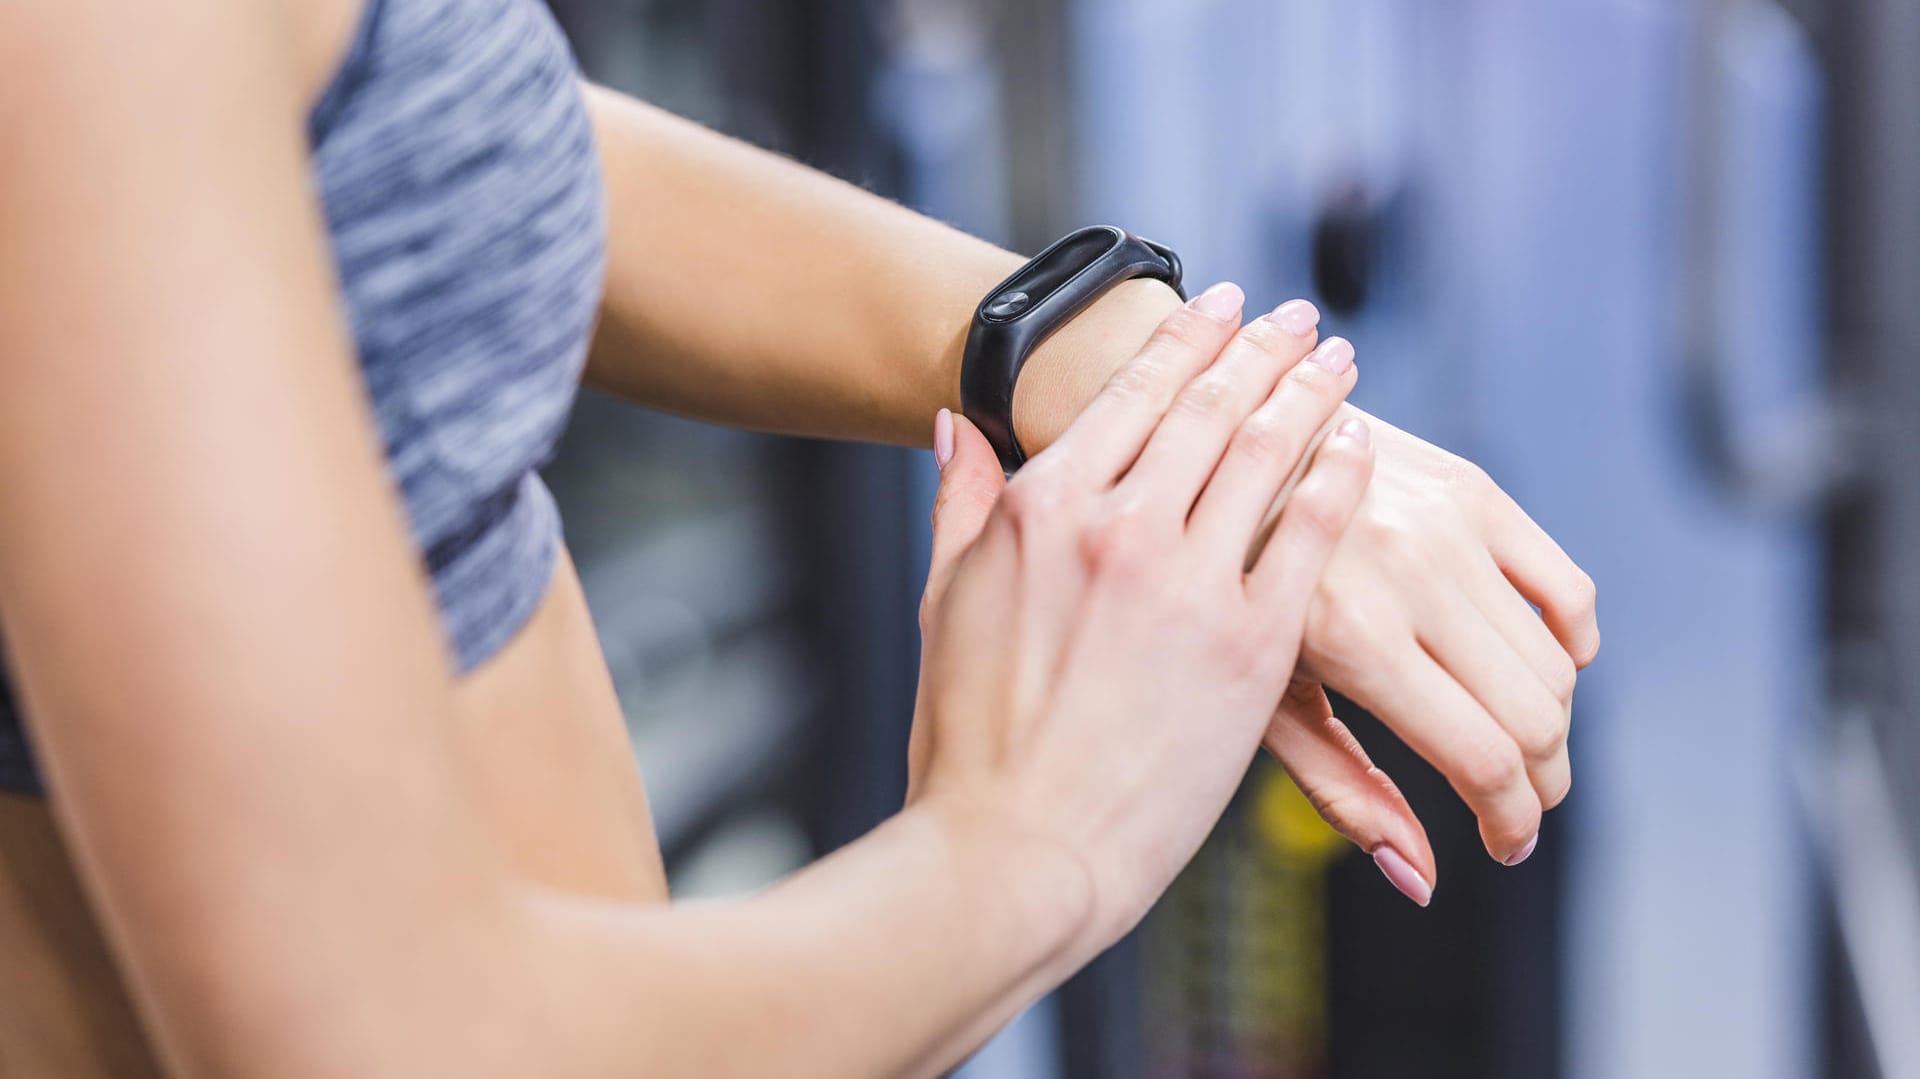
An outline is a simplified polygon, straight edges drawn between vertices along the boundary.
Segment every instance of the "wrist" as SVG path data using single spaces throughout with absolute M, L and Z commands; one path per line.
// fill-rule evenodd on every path
M 1027 830 L 980 800 L 940 791 L 919 798 L 896 818 L 924 830 L 943 857 L 956 888 L 969 898 L 969 908 L 979 911 L 987 939 L 1003 941 L 1017 951 L 1025 981 L 1057 982 L 1087 959 L 1085 944 L 1094 928 L 1095 899 L 1092 874 L 1084 860 L 1064 844 Z
M 1116 369 L 1134 357 L 1166 316 L 1182 304 L 1177 294 L 1164 283 L 1147 277 L 1121 282 L 1035 347 L 1015 383 L 1013 421 L 1020 443 L 1029 455 L 1036 454 L 1059 437 L 1098 392 Z

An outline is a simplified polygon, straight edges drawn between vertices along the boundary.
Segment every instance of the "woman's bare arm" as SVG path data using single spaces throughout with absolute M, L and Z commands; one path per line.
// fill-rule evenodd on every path
M 1006 841 L 985 842 L 931 808 L 915 811 L 761 898 L 706 910 L 627 909 L 537 893 L 513 880 L 483 835 L 450 738 L 451 674 L 342 326 L 309 177 L 289 31 L 257 0 L 183 0 L 165 5 L 29 0 L 0 7 L 0 69 L 19 88 L 0 110 L 0 620 L 64 831 L 148 1026 L 175 1075 L 880 1074 L 897 1070 L 1056 956 L 1077 925 L 1073 868 Z
M 834 178 L 603 88 L 588 86 L 588 100 L 608 181 L 611 233 L 607 294 L 588 372 L 591 384 L 635 401 L 717 422 L 769 431 L 925 446 L 932 414 L 942 406 L 959 410 L 959 361 L 973 307 L 1024 259 Z M 1120 363 L 1132 356 L 1180 299 L 1161 282 L 1142 279 L 1115 289 L 1036 349 L 1019 382 L 1015 419 L 1023 445 L 1036 453 L 1062 431 Z
M 471 992 L 446 972 L 508 901 L 498 863 L 471 826 L 446 727 L 451 679 L 337 313 L 319 214 L 310 194 L 291 35 L 266 3 L 208 0 L 153 6 L 78 0 L 34 0 L 0 13 L 11 94 L 0 169 L 0 613 L 64 831 L 163 1052 L 184 1075 L 241 1073 L 270 1054 L 313 1062 L 316 1075 L 348 1068 L 403 999 Z M 334 1017 L 328 1026 L 286 1021 L 305 1013 Z

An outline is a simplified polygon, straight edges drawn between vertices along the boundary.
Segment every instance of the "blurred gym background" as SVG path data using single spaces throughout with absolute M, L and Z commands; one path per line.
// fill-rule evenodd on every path
M 1920 413 L 1920 6 L 1908 0 L 1026 0 L 552 0 L 591 77 L 856 181 L 1024 252 L 1083 222 L 1115 222 L 1178 247 L 1195 282 L 1233 278 L 1260 304 L 1307 294 L 1362 354 L 1361 405 L 1485 465 L 1599 581 L 1606 646 L 1575 704 L 1576 790 L 1523 868 L 1494 866 L 1446 787 L 1375 726 L 1356 726 L 1432 827 L 1443 873 L 1433 907 L 1417 911 L 1317 823 L 1276 769 L 1259 768 L 1209 846 L 1138 933 L 1020 1021 L 962 1071 L 971 1078 L 1918 1079 L 1920 1055 L 1920 441 L 1908 431 Z M 679 895 L 749 891 L 861 833 L 898 805 L 916 661 L 914 624 L 933 474 L 927 455 L 720 432 L 588 399 L 552 472 L 650 788 Z

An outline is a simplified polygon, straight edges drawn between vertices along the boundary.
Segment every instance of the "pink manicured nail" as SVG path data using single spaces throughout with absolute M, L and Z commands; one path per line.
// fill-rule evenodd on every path
M 943 408 L 937 412 L 934 426 L 933 449 L 937 467 L 943 470 L 954 454 L 954 431 L 952 414 L 949 409 Z
M 1309 354 L 1308 360 L 1336 375 L 1343 373 L 1352 365 L 1354 358 L 1354 351 L 1350 343 L 1339 337 L 1333 337 L 1322 342 Z
M 1508 867 L 1516 866 L 1526 861 L 1534 852 L 1537 846 L 1539 838 L 1537 833 L 1519 853 L 1504 863 Z
M 1370 429 L 1365 422 L 1357 418 L 1349 418 L 1338 427 L 1335 432 L 1336 436 L 1351 440 L 1358 445 L 1363 447 L 1369 444 L 1370 438 Z
M 1424 908 L 1429 905 L 1432 895 L 1432 888 L 1400 853 L 1389 845 L 1381 845 L 1373 853 L 1374 862 L 1391 884 L 1419 906 Z
M 1190 301 L 1190 306 L 1201 313 L 1217 319 L 1225 320 L 1235 317 L 1243 308 L 1245 299 L 1244 292 L 1237 286 L 1227 281 L 1211 286 Z
M 1296 337 L 1305 337 L 1315 329 L 1319 323 L 1320 315 L 1316 307 L 1305 299 L 1294 299 L 1282 304 L 1265 317 Z

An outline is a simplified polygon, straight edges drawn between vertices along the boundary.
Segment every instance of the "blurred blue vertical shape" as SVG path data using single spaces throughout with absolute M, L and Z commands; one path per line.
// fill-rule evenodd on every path
M 1811 1074 L 1814 1005 L 1808 870 L 1788 780 L 1797 732 L 1817 705 L 1820 650 L 1817 565 L 1808 520 L 1737 511 L 1687 453 L 1678 400 L 1688 304 L 1712 304 L 1740 404 L 1808 380 L 1817 358 L 1818 260 L 1814 245 L 1817 91 L 1811 59 L 1776 8 L 1751 3 L 1702 50 L 1691 36 L 1707 29 L 1697 5 L 1607 2 L 1531 5 L 1485 0 L 1473 5 L 1473 138 L 1463 165 L 1476 179 L 1470 245 L 1459 252 L 1473 280 L 1476 343 L 1468 376 L 1485 463 L 1599 581 L 1607 646 L 1575 709 L 1577 851 L 1569 870 L 1568 1067 L 1572 1079 L 1721 1075 L 1771 1079 Z M 1705 57 L 1721 103 L 1710 234 L 1721 276 L 1713 295 L 1684 275 L 1689 150 L 1691 65 Z
M 1179 248 L 1194 289 L 1223 278 L 1241 283 L 1258 309 L 1301 295 L 1322 302 L 1323 332 L 1345 334 L 1360 343 L 1364 373 L 1354 401 L 1388 417 L 1430 412 L 1443 426 L 1425 428 L 1429 437 L 1452 442 L 1461 434 L 1450 408 L 1437 406 L 1454 390 L 1434 358 L 1433 327 L 1450 319 L 1452 289 L 1438 276 L 1407 289 L 1404 247 L 1431 227 L 1420 211 L 1438 194 L 1420 166 L 1432 133 L 1449 127 L 1442 96 L 1450 53 L 1427 36 L 1447 37 L 1454 18 L 1418 0 L 1345 0 L 1341 3 L 1211 0 L 1174 4 L 1145 0 L 1079 0 L 1072 4 L 1073 59 L 1082 215 L 1088 221 L 1114 221 Z M 1322 211 L 1342 193 L 1351 193 L 1384 215 L 1388 245 L 1373 283 L 1374 300 L 1355 313 L 1330 310 L 1316 291 L 1308 256 L 1312 229 Z

